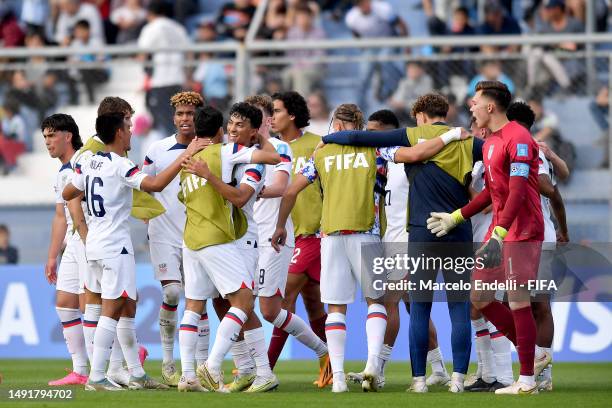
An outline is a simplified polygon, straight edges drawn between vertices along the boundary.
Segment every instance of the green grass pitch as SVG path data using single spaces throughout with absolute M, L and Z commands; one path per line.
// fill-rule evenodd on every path
M 555 363 L 553 369 L 554 391 L 533 396 L 497 396 L 493 394 L 451 394 L 443 387 L 430 387 L 429 394 L 419 395 L 406 393 L 410 378 L 410 368 L 408 362 L 390 363 L 386 371 L 386 387 L 379 393 L 364 394 L 357 385 L 349 385 L 350 393 L 340 395 L 332 394 L 329 388 L 320 390 L 311 385 L 317 374 L 317 363 L 313 361 L 280 361 L 275 371 L 281 384 L 277 391 L 264 394 L 248 394 L 179 393 L 174 389 L 170 391 L 128 391 L 116 393 L 97 393 L 84 391 L 82 387 L 74 387 L 74 398 L 70 401 L 22 401 L 8 400 L 8 389 L 35 389 L 46 388 L 47 381 L 60 377 L 69 365 L 68 360 L 0 360 L 0 373 L 4 377 L 0 389 L 0 406 L 62 407 L 64 403 L 68 407 L 138 408 L 161 407 L 165 408 L 212 407 L 237 408 L 266 407 L 279 408 L 312 407 L 320 408 L 363 407 L 385 408 L 398 406 L 409 407 L 479 407 L 483 406 L 516 407 L 611 407 L 612 403 L 612 363 Z M 148 373 L 159 379 L 161 365 L 159 361 L 146 361 L 145 368 Z M 346 362 L 347 371 L 359 371 L 363 366 L 364 362 Z M 232 370 L 229 361 L 224 368 L 228 374 Z M 231 378 L 226 373 L 226 382 Z

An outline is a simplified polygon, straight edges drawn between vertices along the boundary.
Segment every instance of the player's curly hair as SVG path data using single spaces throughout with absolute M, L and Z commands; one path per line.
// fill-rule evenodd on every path
M 98 107 L 97 114 L 99 116 L 112 113 L 122 113 L 125 115 L 130 114 L 131 116 L 135 112 L 131 105 L 125 100 L 119 97 L 114 97 L 110 96 L 104 98 L 100 103 Z
M 363 129 L 365 123 L 364 114 L 357 105 L 353 104 L 340 104 L 336 109 L 333 114 L 333 118 L 345 122 L 349 122 L 354 124 L 356 130 L 360 130 Z
M 504 112 L 507 110 L 511 102 L 512 98 L 511 94 L 507 86 L 503 83 L 499 81 L 479 81 L 476 86 L 476 92 L 482 91 L 482 95 L 487 97 L 493 100 L 498 108 L 500 108 Z
M 232 106 L 229 113 L 229 117 L 237 117 L 241 119 L 248 119 L 250 123 L 253 128 L 258 129 L 261 127 L 263 116 L 259 108 L 245 102 L 239 102 Z
M 273 100 L 269 95 L 265 94 L 259 94 L 257 95 L 253 95 L 246 98 L 244 102 L 257 107 L 261 109 L 269 116 L 273 116 Z
M 522 101 L 516 101 L 511 103 L 506 112 L 508 120 L 517 122 L 523 126 L 528 130 L 532 127 L 535 121 L 535 114 L 531 107 L 526 103 Z
M 412 107 L 411 113 L 414 118 L 417 113 L 424 113 L 427 117 L 432 118 L 441 117 L 445 118 L 449 109 L 449 104 L 447 98 L 441 94 L 433 93 L 428 93 L 417 98 Z
M 272 97 L 273 100 L 278 100 L 282 101 L 285 108 L 289 114 L 295 117 L 294 122 L 295 126 L 299 129 L 309 126 L 310 114 L 305 98 L 297 92 L 293 91 L 286 91 L 288 92 L 275 93 Z
M 204 106 L 204 99 L 201 94 L 191 91 L 186 91 L 184 92 L 180 92 L 175 94 L 171 97 L 170 102 L 171 106 L 175 108 L 179 105 L 191 105 L 196 107 L 200 107 Z

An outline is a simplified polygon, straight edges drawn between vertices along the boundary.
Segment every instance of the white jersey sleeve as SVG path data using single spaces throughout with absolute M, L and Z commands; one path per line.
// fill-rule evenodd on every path
M 140 185 L 143 180 L 148 176 L 140 170 L 132 161 L 126 158 L 121 157 L 119 162 L 117 166 L 118 176 L 122 183 L 131 188 L 140 190 Z
M 143 161 L 143 165 L 142 172 L 153 177 L 156 173 L 157 156 L 156 151 L 156 146 L 155 144 L 150 147 L 145 156 Z
M 230 148 L 229 150 L 230 154 L 228 158 L 231 164 L 243 164 L 251 162 L 253 152 L 255 151 L 256 147 L 247 147 L 243 145 L 235 143 L 229 143 Z
M 281 162 L 273 166 L 274 167 L 272 172 L 283 171 L 290 175 L 292 174 L 292 164 L 293 154 L 291 149 L 288 144 L 277 139 L 273 139 L 277 142 L 274 143 L 276 151 L 280 156 Z
M 398 146 L 392 146 L 394 147 L 390 147 L 378 148 L 377 150 L 380 157 L 389 162 L 395 163 L 395 156 L 396 152 L 401 148 Z
M 81 191 L 85 191 L 85 182 L 82 167 L 83 164 L 79 163 L 76 163 L 71 182 L 74 186 L 76 188 Z
M 265 169 L 265 165 L 261 164 L 251 164 L 246 167 L 243 175 L 240 181 L 240 184 L 244 184 L 249 186 L 258 193 L 262 188 L 264 184 L 263 176 Z

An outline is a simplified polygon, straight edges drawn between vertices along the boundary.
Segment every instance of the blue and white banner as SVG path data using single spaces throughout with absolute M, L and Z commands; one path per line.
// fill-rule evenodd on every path
M 0 266 L 0 358 L 69 358 L 54 305 L 56 289 L 45 281 L 43 265 Z M 612 302 L 559 302 L 552 305 L 555 324 L 554 351 L 555 361 L 587 361 L 612 362 Z M 161 291 L 159 283 L 154 280 L 151 265 L 140 263 L 137 267 L 137 276 L 139 299 L 137 317 L 137 334 L 140 342 L 148 348 L 151 358 L 158 359 L 161 355 L 158 321 L 158 314 L 161 301 Z M 367 355 L 365 328 L 367 308 L 364 302 L 357 302 L 349 306 L 347 320 L 347 337 L 346 360 L 365 360 Z M 434 303 L 432 317 L 437 329 L 439 342 L 446 360 L 451 361 L 450 340 L 450 323 L 445 303 Z M 408 316 L 402 307 L 400 334 L 393 351 L 393 359 L 408 360 Z M 281 357 L 285 359 L 313 359 L 313 353 L 292 338 L 287 344 Z M 209 314 L 212 344 L 218 322 L 210 306 Z M 297 313 L 307 320 L 305 311 L 300 300 Z M 269 339 L 273 327 L 266 323 L 265 328 Z M 178 343 L 175 352 L 178 359 Z

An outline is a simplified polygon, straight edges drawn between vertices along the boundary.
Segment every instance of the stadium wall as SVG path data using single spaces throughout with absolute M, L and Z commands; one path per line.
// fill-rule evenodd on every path
M 58 319 L 54 307 L 55 290 L 43 278 L 44 265 L 0 266 L 0 358 L 68 358 Z M 612 362 L 612 303 L 592 302 L 563 302 L 552 305 L 555 322 L 554 361 L 573 361 Z M 139 341 L 147 347 L 153 360 L 161 358 L 161 352 L 158 323 L 157 319 L 161 294 L 159 283 L 153 279 L 150 264 L 138 264 L 137 268 L 139 300 L 137 318 L 137 333 Z M 347 360 L 364 360 L 367 353 L 364 325 L 367 309 L 365 302 L 357 302 L 349 307 L 347 326 Z M 447 310 L 443 303 L 438 303 L 433 306 L 432 316 L 438 331 L 438 338 L 446 360 L 450 362 L 450 323 Z M 402 324 L 399 337 L 393 352 L 393 360 L 408 360 L 407 314 L 402 309 Z M 313 359 L 312 352 L 291 338 L 284 350 L 281 359 Z M 210 307 L 211 336 L 213 340 L 219 322 Z M 298 306 L 298 315 L 306 315 L 301 301 Z M 265 323 L 266 335 L 270 338 L 272 326 Z M 471 359 L 475 360 L 474 348 Z M 175 351 L 178 357 L 178 344 Z

